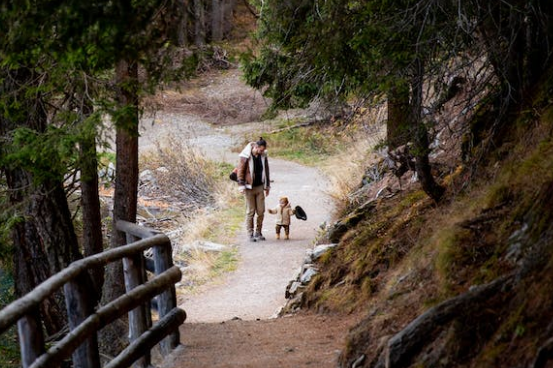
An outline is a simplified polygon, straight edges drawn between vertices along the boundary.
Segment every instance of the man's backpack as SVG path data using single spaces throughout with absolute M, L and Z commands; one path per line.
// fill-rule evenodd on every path
M 237 173 L 238 169 L 236 168 L 235 167 L 231 173 L 230 172 L 229 178 L 233 181 L 237 182 L 238 180 Z

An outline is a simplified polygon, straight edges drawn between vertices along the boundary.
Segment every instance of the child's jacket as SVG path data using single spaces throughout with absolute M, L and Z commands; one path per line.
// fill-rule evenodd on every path
M 291 217 L 295 214 L 295 210 L 291 208 L 290 202 L 283 207 L 282 208 L 279 204 L 276 208 L 267 210 L 269 213 L 278 215 L 277 216 L 276 223 L 278 225 L 290 225 L 291 219 Z

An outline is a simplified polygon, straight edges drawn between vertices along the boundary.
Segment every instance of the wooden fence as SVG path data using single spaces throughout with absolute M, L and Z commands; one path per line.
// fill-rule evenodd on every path
M 129 344 L 125 350 L 107 364 L 104 368 L 134 367 L 145 368 L 151 365 L 150 351 L 158 342 L 164 357 L 180 344 L 178 328 L 185 320 L 187 314 L 176 306 L 176 296 L 174 284 L 181 280 L 181 270 L 173 265 L 171 244 L 168 237 L 152 230 L 132 223 L 121 221 L 116 224 L 117 229 L 127 234 L 127 244 L 74 262 L 36 287 L 33 291 L 10 304 L 0 311 L 0 334 L 17 323 L 23 368 L 50 368 L 59 367 L 62 361 L 71 356 L 74 368 L 100 368 L 100 362 L 97 337 L 98 331 L 128 313 L 129 327 Z M 95 310 L 93 305 L 87 305 L 86 289 L 78 281 L 78 277 L 91 268 L 100 267 L 122 259 L 125 278 L 126 294 Z M 69 333 L 46 351 L 38 309 L 39 304 L 63 286 L 68 317 Z M 152 325 L 152 314 L 150 306 L 153 298 L 157 300 L 158 322 Z M 153 248 L 153 261 L 144 257 L 144 251 Z M 146 270 L 153 272 L 155 276 L 147 281 Z

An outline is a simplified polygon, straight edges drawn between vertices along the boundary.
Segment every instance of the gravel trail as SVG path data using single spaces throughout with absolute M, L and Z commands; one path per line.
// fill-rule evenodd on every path
M 181 306 L 187 313 L 187 321 L 180 327 L 182 347 L 164 360 L 163 368 L 242 367 L 260 368 L 323 367 L 335 367 L 339 351 L 343 347 L 345 335 L 355 319 L 351 316 L 325 316 L 307 313 L 279 318 L 274 318 L 285 302 L 285 289 L 289 281 L 295 276 L 305 257 L 307 249 L 312 249 L 320 225 L 329 220 L 333 207 L 326 192 L 328 183 L 317 169 L 270 157 L 270 138 L 268 145 L 272 184 L 272 190 L 266 201 L 267 208 L 275 208 L 281 195 L 288 196 L 292 206 L 301 205 L 308 215 L 307 221 L 292 219 L 290 241 L 276 240 L 274 233 L 275 216 L 266 213 L 263 230 L 267 241 L 252 243 L 246 239 L 245 224 L 235 239 L 240 259 L 237 270 L 227 275 L 218 284 L 201 287 L 198 293 L 186 296 Z M 256 137 L 272 128 L 263 122 L 234 125 L 214 126 L 196 115 L 173 109 L 142 119 L 140 145 L 142 153 L 169 139 L 176 139 L 196 146 L 212 159 L 232 163 L 237 162 L 237 153 L 230 152 L 245 135 Z M 242 92 L 241 101 L 245 101 L 248 93 L 255 97 L 255 93 L 244 88 L 235 72 L 212 79 L 209 85 L 201 87 L 205 96 L 219 96 L 231 93 L 234 87 Z

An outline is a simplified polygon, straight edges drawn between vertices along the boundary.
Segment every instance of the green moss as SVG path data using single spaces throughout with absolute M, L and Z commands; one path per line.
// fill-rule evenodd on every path
M 437 241 L 438 253 L 435 259 L 435 264 L 437 272 L 446 282 L 450 282 L 455 278 L 457 266 L 465 256 L 461 250 L 459 245 L 464 235 L 458 228 L 446 228 L 441 230 L 437 236 Z
M 487 192 L 487 195 L 481 203 L 483 204 L 483 208 L 492 208 L 502 204 L 508 201 L 513 198 L 512 186 L 505 182 L 501 181 L 493 184 Z
M 409 208 L 418 203 L 422 201 L 427 200 L 428 197 L 426 193 L 422 190 L 416 190 L 407 194 L 401 201 L 399 207 L 402 209 Z

